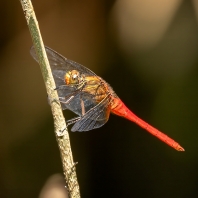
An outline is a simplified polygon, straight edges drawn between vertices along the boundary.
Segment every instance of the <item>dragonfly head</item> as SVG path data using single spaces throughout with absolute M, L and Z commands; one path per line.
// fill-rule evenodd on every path
M 67 85 L 72 85 L 73 84 L 74 85 L 79 84 L 81 80 L 80 75 L 80 73 L 76 70 L 72 70 L 68 71 L 65 75 L 65 81 Z

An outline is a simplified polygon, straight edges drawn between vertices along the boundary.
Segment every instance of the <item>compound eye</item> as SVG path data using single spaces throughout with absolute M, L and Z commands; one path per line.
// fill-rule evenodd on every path
M 79 84 L 80 74 L 77 70 L 72 70 L 68 72 L 67 72 L 65 76 L 65 80 L 66 84 Z
M 72 77 L 72 81 L 76 82 L 78 79 L 78 78 L 77 74 L 73 74 Z
M 71 83 L 74 84 L 78 84 L 79 82 L 79 75 L 80 75 L 78 71 L 74 70 L 72 70 L 71 75 Z

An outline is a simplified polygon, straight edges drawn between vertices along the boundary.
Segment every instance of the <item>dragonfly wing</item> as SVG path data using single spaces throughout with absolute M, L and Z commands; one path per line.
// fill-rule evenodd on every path
M 96 76 L 96 74 L 87 68 L 80 64 L 66 58 L 60 54 L 50 48 L 46 46 L 45 47 L 45 48 L 52 72 L 55 70 L 61 70 L 63 73 L 64 74 L 69 71 L 72 70 L 77 70 L 81 73 L 82 73 L 86 76 Z M 35 49 L 33 45 L 30 50 L 30 53 L 34 59 L 38 62 L 38 57 L 35 51 Z M 64 78 L 63 79 L 64 81 Z
M 82 132 L 83 131 L 88 131 L 93 129 L 98 128 L 102 126 L 108 121 L 110 113 L 109 103 L 110 97 L 108 94 L 101 102 L 84 114 L 79 121 L 76 122 L 72 128 L 71 131 L 75 132 L 76 131 Z
M 65 80 L 64 78 L 66 73 L 71 70 L 77 70 L 82 74 L 85 76 L 96 76 L 96 74 L 87 68 L 79 64 L 64 57 L 55 51 L 49 48 L 50 47 L 45 47 L 45 48 L 52 72 L 55 82 L 59 98 L 60 98 L 61 105 L 63 110 L 68 109 L 80 116 L 82 116 L 82 103 L 83 101 L 85 113 L 86 112 L 87 112 L 98 104 L 99 103 L 95 100 L 93 95 L 82 91 L 73 86 L 70 86 L 66 85 Z M 31 49 L 30 48 L 30 53 L 34 59 L 38 62 L 38 57 L 35 51 L 35 49 L 33 45 Z
M 90 94 L 85 92 L 80 92 L 82 91 L 77 90 L 77 93 L 74 93 L 70 101 L 69 101 L 65 103 L 64 102 L 61 104 L 63 109 L 68 109 L 72 111 L 78 115 L 81 116 L 83 115 L 83 110 L 85 113 L 87 112 L 98 104 L 94 99 L 93 95 Z M 67 101 L 66 98 L 65 101 Z
M 84 111 L 87 112 L 99 103 L 94 99 L 94 95 L 87 93 L 89 92 L 84 92 L 80 90 L 82 89 L 77 89 L 73 87 L 65 85 L 61 86 L 57 89 L 57 90 L 61 104 L 63 110 L 68 109 L 72 111 L 77 114 L 77 115 L 82 116 L 83 112 L 83 107 L 84 109 Z M 56 81 L 60 81 L 62 80 L 58 78 L 59 74 L 58 73 L 56 80 Z M 54 74 L 56 75 L 57 74 L 57 70 Z

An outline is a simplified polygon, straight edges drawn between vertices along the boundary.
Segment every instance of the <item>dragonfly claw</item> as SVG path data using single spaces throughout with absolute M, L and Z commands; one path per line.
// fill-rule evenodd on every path
M 56 102 L 58 105 L 58 100 L 54 98 L 50 98 L 48 95 L 47 100 L 48 98 L 48 104 L 51 105 L 51 103 Z
M 60 130 L 57 132 L 56 133 L 57 136 L 60 137 L 65 135 L 66 133 L 66 128 L 62 130 Z

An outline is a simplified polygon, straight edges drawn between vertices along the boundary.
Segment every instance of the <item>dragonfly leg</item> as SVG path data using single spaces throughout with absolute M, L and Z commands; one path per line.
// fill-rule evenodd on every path
M 75 123 L 81 119 L 80 115 L 79 117 L 76 117 L 66 121 L 66 125 L 68 126 Z
M 58 100 L 54 98 L 49 98 L 51 97 L 47 96 L 48 103 L 49 105 L 53 102 L 59 103 L 58 102 Z
M 74 98 L 74 96 L 66 97 L 68 98 L 64 97 L 59 97 L 59 100 L 58 100 L 54 98 L 53 99 L 48 96 L 48 102 L 49 106 L 52 102 L 54 102 L 58 103 L 58 101 L 61 103 L 67 104 L 68 103 Z
M 84 101 L 81 99 L 80 98 L 81 103 L 82 115 L 82 117 L 85 113 L 85 110 Z
M 70 102 L 74 97 L 75 96 L 71 96 L 67 98 L 63 97 L 59 97 L 59 101 L 62 103 L 66 104 Z M 62 99 L 62 100 L 61 101 L 61 99 Z
M 72 124 L 76 123 L 77 121 L 81 119 L 80 115 L 79 117 L 76 117 L 72 119 L 66 121 L 66 125 L 67 127 Z M 65 127 L 63 130 L 59 130 L 59 132 L 57 132 L 57 135 L 60 136 L 64 135 L 64 131 L 67 129 Z

